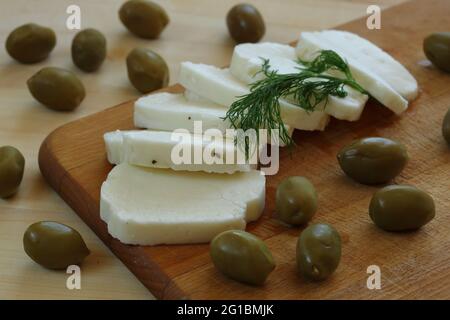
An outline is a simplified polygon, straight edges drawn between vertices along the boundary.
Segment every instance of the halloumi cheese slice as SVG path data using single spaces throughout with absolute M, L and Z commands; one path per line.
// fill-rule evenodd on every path
M 257 220 L 263 212 L 265 197 L 265 177 L 258 171 L 243 172 L 230 175 L 174 171 L 166 169 L 153 169 L 134 166 L 125 163 L 114 167 L 101 187 L 100 204 L 100 216 L 107 224 L 109 234 L 126 244 L 145 245 L 170 244 L 205 243 L 210 242 L 216 235 L 224 231 L 234 229 L 245 229 L 247 222 Z
M 152 94 L 142 97 L 135 102 L 134 111 L 134 123 L 136 127 L 154 130 L 169 131 L 173 131 L 179 129 L 185 129 L 192 133 L 195 131 L 195 122 L 201 121 L 200 125 L 203 132 L 209 129 L 218 129 L 225 135 L 230 136 L 234 135 L 227 130 L 232 128 L 228 120 L 224 120 L 228 108 L 209 101 L 187 90 L 184 94 L 164 93 L 166 92 Z M 285 125 L 288 135 L 292 136 L 294 128 Z M 281 140 L 279 146 L 284 146 Z
M 262 151 L 262 146 L 254 150 L 250 158 L 246 159 L 244 150 L 234 143 L 234 139 L 228 138 L 223 138 L 221 134 L 216 138 L 210 135 L 199 135 L 183 132 L 175 132 L 142 130 L 118 131 L 106 133 L 104 137 L 108 158 L 112 164 L 128 163 L 134 165 L 155 168 L 168 168 L 178 171 L 202 171 L 210 173 L 226 173 L 231 174 L 240 171 L 245 172 L 256 168 L 258 159 L 258 151 Z
M 379 66 L 362 63 L 358 60 L 346 55 L 347 50 L 343 50 L 335 45 L 325 37 L 318 32 L 302 32 L 296 49 L 297 51 L 297 55 L 304 60 L 311 60 L 316 57 L 318 52 L 322 50 L 333 50 L 345 59 L 347 59 L 350 69 L 356 81 L 376 99 L 382 104 L 397 114 L 400 114 L 408 108 L 408 101 L 403 97 L 382 77 L 373 70 Z
M 263 59 L 269 60 L 270 69 L 280 74 L 299 73 L 298 68 L 300 64 L 296 62 L 297 58 L 295 48 L 288 45 L 273 43 L 261 43 L 255 44 L 248 43 L 235 46 L 230 67 L 230 71 L 233 76 L 242 81 L 249 84 L 259 80 L 263 79 L 264 75 L 260 72 L 263 64 Z M 328 114 L 340 120 L 355 121 L 359 119 L 366 103 L 368 99 L 368 95 L 362 93 L 348 86 L 343 87 L 347 92 L 347 96 L 344 98 L 334 96 L 330 96 L 324 110 Z M 323 108 L 323 105 L 316 108 Z
M 202 64 L 197 64 L 189 62 L 183 62 L 181 65 L 179 81 L 185 88 L 202 97 L 221 105 L 228 107 L 241 96 L 250 93 L 249 87 L 232 76 L 228 69 L 221 69 L 214 66 Z M 284 123 L 293 128 L 304 130 L 324 130 L 329 120 L 328 115 L 321 111 L 308 112 L 286 101 L 280 100 L 281 115 Z

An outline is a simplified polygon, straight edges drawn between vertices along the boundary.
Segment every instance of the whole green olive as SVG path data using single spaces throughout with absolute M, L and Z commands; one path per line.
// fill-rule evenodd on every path
M 423 45 L 423 49 L 428 59 L 438 68 L 446 72 L 450 72 L 450 32 L 441 32 L 437 33 L 434 33 L 425 38 Z
M 307 223 L 313 216 L 317 210 L 317 195 L 314 187 L 308 179 L 298 176 L 294 176 L 285 179 L 279 184 L 276 193 L 276 211 L 281 221 L 294 225 L 299 225 Z
M 25 162 L 24 158 L 20 151 L 15 148 L 11 146 L 4 146 L 0 148 L 0 198 L 7 198 L 11 196 L 16 193 L 21 183 L 23 177 Z
M 412 186 L 404 185 L 392 185 L 384 188 L 375 193 L 371 200 L 369 208 L 369 215 L 373 222 L 380 228 L 387 231 L 407 231 L 417 229 L 431 221 L 435 215 L 435 207 L 433 199 L 429 194 Z
M 85 97 L 85 89 L 82 83 L 74 73 L 64 69 L 52 67 L 47 67 L 42 69 L 32 76 L 27 82 L 29 90 L 34 98 L 41 103 L 51 109 L 59 111 L 69 111 L 74 109 L 79 106 L 82 101 Z
M 350 177 L 356 181 L 363 184 L 379 184 L 388 182 L 400 173 L 408 162 L 409 157 L 406 149 L 404 145 L 398 142 L 389 139 L 378 137 L 369 137 L 355 141 L 341 149 L 337 157 L 342 170 Z
M 29 23 L 21 26 L 13 30 L 9 35 L 6 41 L 6 49 L 10 56 L 19 62 L 29 64 L 39 62 L 47 58 L 50 53 L 54 48 L 56 44 L 56 36 L 53 30 L 33 23 Z
M 88 72 L 92 72 L 98 69 L 101 65 L 105 59 L 106 55 L 106 39 L 102 33 L 97 30 L 93 29 L 86 29 L 79 32 L 74 38 L 72 44 L 71 50 L 72 54 L 72 58 L 75 65 L 82 70 Z
M 265 34 L 265 24 L 262 16 L 258 10 L 252 5 L 248 4 L 238 4 L 231 8 L 227 15 L 226 20 L 228 29 L 231 36 L 237 43 L 248 43 L 246 42 L 254 43 L 258 42 Z
M 331 226 L 327 224 L 315 224 L 306 228 L 301 234 L 297 243 L 296 253 L 297 267 L 299 274 L 303 277 L 309 280 L 313 280 L 317 281 L 326 279 L 336 270 L 339 264 L 341 256 L 341 239 L 339 233 Z
M 442 129 L 442 133 L 445 139 L 450 146 L 450 109 L 449 109 L 446 114 L 443 121 Z
M 158 4 L 151 1 L 141 0 L 131 0 L 123 4 L 119 11 L 119 18 L 127 29 L 134 34 L 142 38 L 153 39 L 157 38 L 168 24 L 169 22 L 169 18 L 165 10 Z
M 221 233 L 214 238 L 211 243 L 210 252 L 211 257 L 214 264 L 222 273 L 228 277 L 237 281 L 253 285 L 262 285 L 268 276 L 275 268 L 275 263 L 271 253 L 263 241 L 257 237 L 244 231 L 238 230 L 229 230 Z
M 126 60 L 129 79 L 133 86 L 142 93 L 148 93 L 152 91 L 160 89 L 168 85 L 169 79 L 169 70 L 167 64 L 161 56 L 151 50 L 142 48 L 136 48 L 130 52 Z
M 71 265 L 77 265 L 81 263 L 90 252 L 80 234 L 75 229 L 60 223 L 49 221 L 42 221 L 33 224 L 24 232 L 23 243 L 24 249 L 28 256 L 37 263 L 49 269 L 64 269 Z

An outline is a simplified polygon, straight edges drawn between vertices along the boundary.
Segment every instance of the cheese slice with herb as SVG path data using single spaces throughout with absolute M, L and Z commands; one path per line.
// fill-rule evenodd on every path
M 230 71 L 237 79 L 249 84 L 264 78 L 264 75 L 260 72 L 265 58 L 269 61 L 270 70 L 275 71 L 279 74 L 284 74 L 299 73 L 298 67 L 302 65 L 295 60 L 298 60 L 295 48 L 288 45 L 273 43 L 261 43 L 255 44 L 248 43 L 238 45 L 235 47 L 231 62 Z M 324 111 L 328 114 L 340 120 L 355 121 L 359 119 L 368 99 L 368 95 L 362 93 L 348 86 L 343 86 L 348 95 L 343 98 L 330 95 Z M 323 103 L 317 106 L 318 109 L 325 107 Z
M 185 88 L 202 97 L 221 105 L 228 107 L 241 96 L 246 95 L 251 92 L 247 85 L 233 77 L 228 69 L 221 69 L 214 66 L 202 64 L 197 64 L 189 62 L 183 62 L 181 65 L 179 81 Z M 329 120 L 329 116 L 322 111 L 308 112 L 286 101 L 282 100 L 280 102 L 281 116 L 284 123 L 293 128 L 304 130 L 324 130 Z
M 168 168 L 179 171 L 199 171 L 231 174 L 240 171 L 249 171 L 257 167 L 258 153 L 263 148 L 251 148 L 252 152 L 250 157 L 246 160 L 244 149 L 235 144 L 233 138 L 223 138 L 219 130 L 211 133 L 220 133 L 217 138 L 207 132 L 203 135 L 199 135 L 183 132 L 175 132 L 140 130 L 132 130 L 130 131 L 118 131 L 106 133 L 104 137 L 108 159 L 113 164 L 128 163 L 134 165 L 155 168 Z
M 324 50 L 332 50 L 347 60 L 351 71 L 355 79 L 362 87 L 368 91 L 370 95 L 376 99 L 382 104 L 397 114 L 400 114 L 408 108 L 408 101 L 398 92 L 379 74 L 374 69 L 386 67 L 376 64 L 364 62 L 347 55 L 348 50 L 352 50 L 354 45 L 352 43 L 342 44 L 349 47 L 345 50 L 340 46 L 335 45 L 326 35 L 319 32 L 303 32 L 300 37 L 296 50 L 299 57 L 304 60 L 310 60 L 314 59 L 319 51 Z
M 107 224 L 109 233 L 123 243 L 141 245 L 204 243 L 210 242 L 218 234 L 224 231 L 234 229 L 245 229 L 247 222 L 257 220 L 263 212 L 265 197 L 265 177 L 258 171 L 243 172 L 230 175 L 174 171 L 166 169 L 155 169 L 133 166 L 124 163 L 114 167 L 101 187 L 100 204 L 100 216 Z

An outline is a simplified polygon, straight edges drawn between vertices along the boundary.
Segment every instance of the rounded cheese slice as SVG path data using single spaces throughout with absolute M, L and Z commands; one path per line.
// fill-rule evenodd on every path
M 263 212 L 265 197 L 265 177 L 257 170 L 229 175 L 174 171 L 167 169 L 155 169 L 145 168 L 124 164 L 120 164 L 112 169 L 101 188 L 100 214 L 102 219 L 107 223 L 109 233 L 123 243 L 145 245 L 199 243 L 209 242 L 215 236 L 221 232 L 232 229 L 244 229 L 248 221 L 257 220 Z

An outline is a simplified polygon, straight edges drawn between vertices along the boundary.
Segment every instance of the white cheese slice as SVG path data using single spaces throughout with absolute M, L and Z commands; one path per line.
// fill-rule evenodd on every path
M 100 214 L 102 219 L 107 223 L 109 233 L 114 237 L 127 244 L 143 245 L 205 243 L 210 241 L 221 232 L 232 229 L 245 229 L 246 222 L 257 220 L 263 212 L 265 197 L 265 178 L 258 170 L 230 175 L 212 174 L 197 172 L 183 172 L 164 169 L 151 169 L 121 164 L 114 167 L 101 187 Z
M 221 105 L 228 107 L 241 96 L 248 94 L 250 92 L 248 86 L 232 76 L 228 69 L 221 69 L 213 66 L 202 64 L 196 64 L 189 62 L 183 62 L 181 65 L 179 81 L 185 88 L 202 97 Z M 328 115 L 321 111 L 308 112 L 286 101 L 280 100 L 281 114 L 284 123 L 293 128 L 304 130 L 324 130 L 329 120 Z
M 201 130 L 204 132 L 210 129 L 218 129 L 225 135 L 231 136 L 230 132 L 226 130 L 231 128 L 229 121 L 223 120 L 226 115 L 227 108 L 207 100 L 187 90 L 184 94 L 162 93 L 157 93 L 142 97 L 136 101 L 134 109 L 134 122 L 136 127 L 154 130 L 171 131 L 179 129 L 185 129 L 193 133 L 195 129 L 195 121 L 201 121 Z M 286 125 L 288 135 L 292 136 L 294 129 Z
M 319 32 L 303 32 L 300 37 L 297 47 L 297 55 L 304 60 L 312 60 L 320 50 L 333 50 L 347 60 L 352 73 L 357 82 L 363 87 L 376 99 L 382 104 L 397 114 L 404 112 L 408 106 L 408 101 L 404 98 L 383 78 L 374 71 L 374 69 L 379 67 L 378 65 L 362 63 L 357 60 L 347 56 L 345 51 L 331 43 L 327 38 L 322 36 Z
M 418 85 L 416 80 L 407 69 L 390 55 L 374 44 L 356 34 L 344 31 L 334 30 L 325 30 L 318 33 L 321 39 L 326 38 L 329 43 L 338 48 L 344 53 L 347 59 L 355 60 L 364 65 L 373 66 L 372 71 L 389 83 L 393 89 L 406 99 L 410 101 L 416 98 L 418 94 Z
M 104 137 L 108 158 L 111 164 L 119 164 L 125 162 L 134 165 L 155 168 L 169 168 L 178 171 L 199 171 L 231 174 L 240 171 L 249 171 L 256 168 L 258 158 L 256 153 L 246 161 L 244 150 L 234 143 L 234 139 L 228 138 L 215 138 L 210 135 L 198 135 L 187 133 L 176 133 L 164 131 L 136 130 L 129 131 L 118 131 L 106 133 Z
M 249 84 L 255 81 L 263 79 L 264 75 L 260 71 L 263 63 L 263 59 L 268 59 L 270 64 L 271 70 L 275 70 L 280 74 L 297 73 L 299 65 L 296 61 L 297 59 L 295 48 L 288 45 L 284 45 L 275 43 L 264 43 L 252 44 L 248 43 L 238 45 L 235 47 L 230 68 L 231 75 L 242 81 Z M 326 113 L 340 120 L 355 121 L 359 119 L 366 103 L 368 99 L 368 95 L 359 92 L 348 86 L 343 87 L 347 92 L 347 97 L 343 98 L 333 96 L 329 96 L 329 99 L 325 109 Z M 323 109 L 323 105 L 316 107 Z

